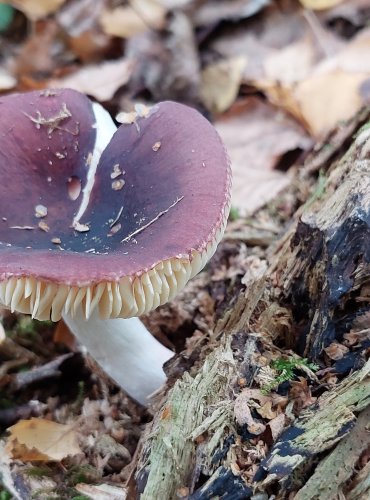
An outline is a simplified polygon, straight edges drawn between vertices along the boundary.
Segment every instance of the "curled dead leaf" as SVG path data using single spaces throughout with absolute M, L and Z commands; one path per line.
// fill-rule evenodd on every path
M 324 350 L 329 357 L 331 359 L 336 361 L 337 360 L 342 359 L 345 354 L 349 351 L 349 348 L 346 346 L 337 342 L 332 342 L 328 347 L 324 348 Z
M 249 406 L 249 402 L 252 396 L 251 391 L 253 390 L 245 389 L 238 395 L 234 403 L 234 416 L 236 420 L 239 425 L 246 425 L 248 430 L 251 434 L 258 435 L 264 432 L 266 427 L 263 423 L 259 422 L 252 417 L 251 411 Z M 261 391 L 257 390 L 258 394 Z M 265 396 L 261 395 L 262 399 Z
M 220 113 L 227 110 L 234 102 L 238 94 L 240 85 L 242 82 L 243 72 L 247 62 L 246 57 L 238 56 L 209 65 L 202 71 L 200 92 L 203 102 L 208 109 L 215 113 Z

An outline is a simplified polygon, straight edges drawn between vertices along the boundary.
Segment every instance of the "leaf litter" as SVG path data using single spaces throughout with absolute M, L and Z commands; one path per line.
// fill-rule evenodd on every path
M 9 3 L 16 8 L 12 24 L 1 33 L 2 63 L 0 90 L 6 92 L 68 86 L 84 92 L 105 104 L 113 115 L 133 116 L 136 103 L 149 107 L 159 99 L 175 99 L 196 107 L 214 122 L 227 147 L 234 170 L 233 206 L 236 220 L 230 224 L 225 239 L 208 267 L 174 301 L 143 318 L 155 336 L 180 354 L 169 364 L 170 384 L 186 370 L 196 370 L 200 351 L 212 348 L 214 324 L 241 288 L 257 280 L 250 277 L 252 262 L 262 273 L 266 266 L 266 250 L 292 214 L 295 200 L 279 196 L 290 183 L 292 167 L 308 153 L 317 139 L 324 140 L 327 133 L 370 100 L 369 31 L 368 1 L 304 0 L 300 2 L 229 1 L 153 0 L 122 2 L 82 0 L 42 2 L 22 0 Z M 0 467 L 2 472 L 12 467 L 13 477 L 26 478 L 30 459 L 51 464 L 48 476 L 32 480 L 32 490 L 48 484 L 49 492 L 56 489 L 62 498 L 71 498 L 78 493 L 95 498 L 126 494 L 122 486 L 130 477 L 130 463 L 144 425 L 152 416 L 115 388 L 89 357 L 73 357 L 58 364 L 46 387 L 42 384 L 43 366 L 59 358 L 61 346 L 66 351 L 78 349 L 67 334 L 60 335 L 58 345 L 53 340 L 53 326 L 36 324 L 25 336 L 18 331 L 22 316 L 4 312 L 5 337 L 0 344 L 0 422 L 11 421 L 15 423 L 3 437 L 10 455 L 19 457 Z M 320 391 L 339 382 L 340 375 L 332 371 L 333 364 L 355 351 L 370 338 L 366 320 L 345 334 L 343 344 L 334 343 L 325 348 L 326 364 L 314 376 L 293 368 L 289 378 L 279 385 L 281 373 L 273 367 L 281 353 L 266 349 L 261 355 L 261 386 L 242 390 L 241 414 L 259 434 L 247 444 L 237 439 L 233 453 L 238 453 L 239 463 L 233 462 L 233 472 L 251 480 L 261 460 L 289 422 L 300 414 L 301 410 L 317 402 Z M 31 372 L 36 367 L 40 378 L 16 391 L 14 382 L 19 369 Z M 62 110 L 52 123 L 39 116 L 30 116 L 37 126 L 46 126 L 51 134 L 66 117 Z M 274 217 L 263 211 L 263 205 L 277 199 Z M 289 322 L 281 310 L 279 319 L 284 329 Z M 78 478 L 70 480 L 69 472 L 78 468 Z M 75 363 L 73 376 L 68 363 Z M 267 383 L 272 391 L 263 394 Z M 51 240 L 60 245 L 60 239 L 56 237 Z M 66 387 L 67 374 L 72 385 Z

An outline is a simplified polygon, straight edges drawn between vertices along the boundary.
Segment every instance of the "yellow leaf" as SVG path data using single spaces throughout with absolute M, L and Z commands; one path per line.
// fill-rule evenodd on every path
M 129 38 L 142 33 L 151 29 L 160 29 L 164 27 L 165 23 L 166 9 L 154 0 L 131 0 L 130 5 L 117 7 L 111 10 L 105 10 L 102 14 L 100 21 L 103 30 L 107 35 L 125 38 Z
M 294 97 L 304 121 L 308 124 L 311 134 L 318 138 L 322 137 L 337 125 L 340 121 L 349 119 L 360 109 L 363 103 L 360 93 L 360 86 L 368 79 L 369 75 L 365 73 L 347 73 L 340 70 L 336 70 L 332 72 L 324 74 L 316 74 L 297 85 L 293 92 Z
M 77 440 L 77 436 L 72 426 L 57 423 L 44 419 L 33 418 L 28 420 L 21 420 L 16 424 L 7 430 L 11 432 L 6 445 L 6 451 L 12 458 L 24 461 L 60 461 L 70 455 L 75 455 L 81 452 Z
M 56 12 L 63 4 L 66 0 L 13 0 L 8 2 L 16 8 L 23 12 L 28 18 L 34 21 L 41 19 L 52 13 Z
M 300 0 L 300 2 L 303 6 L 303 7 L 314 10 L 322 10 L 331 8 L 343 2 L 343 0 Z
M 238 94 L 243 75 L 243 71 L 248 60 L 244 57 L 235 57 L 227 60 L 223 60 L 214 64 L 208 65 L 202 72 L 201 86 L 200 91 L 203 102 L 210 111 L 217 113 L 221 113 L 229 108 L 234 102 Z

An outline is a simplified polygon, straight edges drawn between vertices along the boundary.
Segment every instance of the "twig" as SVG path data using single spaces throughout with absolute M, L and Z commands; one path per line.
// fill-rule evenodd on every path
M 180 196 L 182 197 L 177 198 L 175 202 L 170 205 L 167 209 L 158 213 L 156 217 L 153 218 L 153 219 L 143 226 L 131 233 L 120 242 L 122 243 L 128 241 L 134 236 L 135 236 L 143 231 L 155 222 L 172 208 L 184 198 L 184 196 Z
M 110 225 L 110 229 L 111 228 L 117 223 L 121 216 L 123 211 L 123 207 L 122 205 L 116 217 Z
M 76 124 L 76 128 L 75 132 L 64 128 L 60 127 L 60 122 L 73 116 L 70 111 L 67 107 L 65 103 L 62 103 L 62 107 L 58 114 L 52 117 L 48 118 L 44 118 L 39 110 L 36 110 L 36 117 L 33 117 L 27 113 L 23 112 L 24 115 L 31 120 L 35 124 L 37 129 L 41 129 L 41 126 L 46 126 L 49 137 L 56 129 L 64 131 L 72 135 L 78 135 L 79 131 L 78 123 Z

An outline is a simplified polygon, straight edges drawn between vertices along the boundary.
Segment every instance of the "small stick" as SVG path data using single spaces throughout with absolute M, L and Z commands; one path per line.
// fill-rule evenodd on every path
M 120 242 L 122 243 L 128 241 L 134 236 L 135 236 L 147 228 L 155 222 L 172 208 L 184 198 L 184 196 L 180 196 L 182 197 L 177 198 L 175 202 L 170 205 L 167 209 L 158 213 L 157 216 L 153 218 L 153 219 L 143 226 L 131 233 Z

